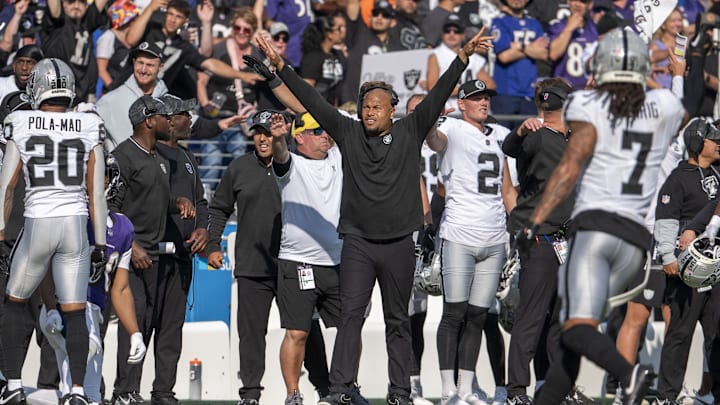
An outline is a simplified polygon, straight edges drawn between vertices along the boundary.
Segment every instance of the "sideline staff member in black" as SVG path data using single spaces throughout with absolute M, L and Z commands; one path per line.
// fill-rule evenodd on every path
M 407 310 L 413 281 L 414 255 L 413 232 L 422 228 L 423 215 L 418 184 L 421 146 L 426 135 L 434 124 L 460 75 L 466 68 L 469 56 L 478 51 L 486 50 L 492 45 L 482 31 L 468 42 L 428 96 L 418 105 L 414 113 L 396 122 L 392 121 L 398 99 L 391 86 L 383 82 L 367 82 L 361 87 L 358 103 L 361 121 L 343 116 L 290 68 L 264 38 L 256 36 L 257 42 L 289 88 L 324 129 L 333 136 L 343 154 L 343 192 L 338 230 L 344 239 L 341 257 L 340 283 L 342 308 L 330 374 L 331 394 L 320 401 L 319 405 L 349 404 L 351 388 L 357 363 L 363 318 L 376 278 L 381 288 L 385 321 L 390 386 L 387 400 L 389 404 L 400 405 L 411 404 L 409 366 L 411 362 L 410 324 Z M 245 56 L 246 63 L 259 69 L 259 62 Z
M 547 341 L 547 351 L 551 360 L 559 349 L 560 325 L 558 318 L 557 287 L 559 261 L 555 253 L 554 245 L 565 240 L 561 229 L 569 219 L 575 198 L 570 197 L 554 210 L 550 217 L 541 225 L 536 240 L 518 244 L 519 256 L 523 270 L 520 274 L 519 284 L 521 292 L 519 306 L 516 310 L 516 318 L 509 346 L 507 396 L 515 404 L 530 404 L 526 389 L 530 382 L 529 363 L 533 358 L 540 341 Z M 514 131 L 505 138 L 502 148 L 505 154 L 517 159 L 520 188 L 515 208 L 511 211 L 508 221 L 508 232 L 515 234 L 527 224 L 530 216 L 539 202 L 548 180 L 566 150 L 569 133 L 562 119 L 562 109 L 564 101 L 572 90 L 563 79 L 551 78 L 541 82 L 535 96 L 538 109 L 542 114 L 543 122 L 534 117 L 526 120 Z M 542 333 L 546 333 L 545 339 L 541 339 Z
M 195 214 L 194 205 L 186 198 L 173 196 L 170 189 L 170 167 L 168 161 L 158 153 L 155 147 L 158 139 L 168 139 L 169 125 L 167 116 L 173 112 L 159 99 L 149 96 L 141 96 L 130 106 L 129 117 L 133 127 L 133 135 L 112 151 L 120 168 L 121 185 L 115 198 L 108 202 L 109 210 L 125 214 L 134 225 L 135 237 L 132 247 L 131 269 L 129 279 L 135 303 L 137 320 L 147 346 L 154 330 L 159 333 L 161 327 L 154 316 L 158 302 L 159 244 L 165 235 L 167 214 L 180 212 L 181 218 L 193 218 Z M 126 360 L 129 354 L 130 338 L 124 328 L 118 328 L 117 372 L 112 403 L 138 404 L 145 401 L 139 396 L 142 364 L 128 364 Z

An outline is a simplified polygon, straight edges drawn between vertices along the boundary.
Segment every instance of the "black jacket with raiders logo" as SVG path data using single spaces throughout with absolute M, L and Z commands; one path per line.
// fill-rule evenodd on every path
M 704 169 L 683 160 L 670 174 L 660 189 L 658 195 L 654 236 L 658 243 L 658 252 L 663 258 L 663 264 L 667 264 L 674 260 L 675 240 L 685 226 L 695 215 L 699 213 L 708 202 L 716 199 L 720 188 L 720 174 L 714 165 Z

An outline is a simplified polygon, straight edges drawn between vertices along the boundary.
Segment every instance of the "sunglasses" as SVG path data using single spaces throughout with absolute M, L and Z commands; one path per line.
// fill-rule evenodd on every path
M 243 34 L 248 35 L 252 34 L 253 30 L 251 27 L 247 26 L 237 26 L 236 24 L 233 28 L 234 32 Z
M 452 27 L 448 27 L 444 29 L 443 28 L 443 33 L 448 34 L 452 33 L 453 34 L 461 34 L 464 32 L 459 29 L 460 28 Z
M 307 129 L 303 131 L 303 133 L 307 133 L 309 135 L 319 136 L 323 134 L 324 130 L 322 128 L 318 127 L 319 128 L 311 129 Z
M 375 17 L 381 16 L 386 19 L 390 19 L 394 17 L 393 16 L 390 12 L 384 10 L 378 9 L 376 9 L 372 11 L 372 16 Z
M 289 36 L 284 34 L 278 34 L 274 36 L 272 36 L 272 39 L 277 42 L 281 42 L 288 43 L 289 39 Z

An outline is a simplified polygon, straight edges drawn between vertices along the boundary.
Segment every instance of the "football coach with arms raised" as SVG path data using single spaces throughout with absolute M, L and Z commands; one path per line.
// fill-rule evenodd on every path
M 317 121 L 335 140 L 343 155 L 343 190 L 338 231 L 344 242 L 341 256 L 340 279 L 342 308 L 330 374 L 331 394 L 320 400 L 319 405 L 350 404 L 350 392 L 358 360 L 363 320 L 376 278 L 380 286 L 386 327 L 389 380 L 388 405 L 411 405 L 409 366 L 411 362 L 410 324 L 407 309 L 413 282 L 414 254 L 413 232 L 422 228 L 423 218 L 418 180 L 420 176 L 420 150 L 426 135 L 434 125 L 461 74 L 466 68 L 469 56 L 492 46 L 490 40 L 481 31 L 465 45 L 449 68 L 413 114 L 393 122 L 397 97 L 390 84 L 383 82 L 365 82 L 360 89 L 358 103 L 360 121 L 342 115 L 288 66 L 267 41 L 257 35 L 258 44 L 275 67 L 279 76 Z M 246 62 L 267 77 L 273 75 L 252 58 L 245 57 Z

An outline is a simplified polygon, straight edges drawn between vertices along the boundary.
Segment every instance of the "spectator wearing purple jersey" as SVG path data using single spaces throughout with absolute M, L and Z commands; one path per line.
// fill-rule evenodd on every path
M 670 53 L 675 46 L 676 35 L 682 33 L 683 27 L 683 16 L 682 11 L 678 8 L 674 8 L 659 29 L 653 36 L 653 40 L 650 45 L 652 70 L 647 82 L 648 88 L 671 88 L 672 77 L 668 69 Z
M 289 31 L 289 41 L 287 45 L 286 57 L 294 68 L 299 68 L 302 60 L 302 36 L 307 26 L 313 21 L 314 17 L 312 10 L 309 6 L 310 2 L 291 0 L 257 0 L 256 5 L 256 11 L 258 7 L 258 3 L 264 3 L 265 16 L 269 19 L 268 24 L 272 22 L 281 22 L 285 24 Z
M 598 37 L 597 29 L 590 15 L 592 0 L 568 0 L 568 6 L 571 12 L 570 16 L 551 25 L 548 31 L 551 41 L 549 51 L 549 58 L 554 63 L 553 70 L 553 76 L 566 79 L 571 85 L 574 90 L 583 89 L 587 80 L 582 61 L 583 52 L 586 47 L 596 41 Z
M 497 57 L 493 78 L 496 82 L 498 95 L 493 99 L 493 114 L 510 114 L 535 115 L 537 110 L 533 100 L 533 87 L 537 77 L 536 61 L 543 61 L 547 59 L 549 41 L 540 22 L 527 14 L 525 9 L 530 0 L 503 0 L 505 14 L 493 19 L 491 32 L 494 37 L 494 47 Z M 514 128 L 517 123 L 509 122 L 500 122 L 503 126 Z

